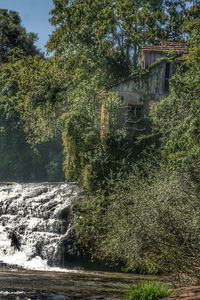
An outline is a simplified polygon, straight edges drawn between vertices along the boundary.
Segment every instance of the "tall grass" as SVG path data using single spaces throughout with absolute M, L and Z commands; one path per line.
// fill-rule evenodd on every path
M 158 282 L 144 282 L 146 283 L 141 283 L 139 284 L 135 287 L 131 287 L 128 291 L 125 298 L 127 300 L 156 300 L 161 299 L 165 297 L 171 296 L 175 296 L 175 293 L 171 290 L 169 288 L 166 284 Z

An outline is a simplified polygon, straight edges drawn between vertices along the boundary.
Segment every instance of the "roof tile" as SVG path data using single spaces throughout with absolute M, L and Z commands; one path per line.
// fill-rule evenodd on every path
M 145 45 L 141 47 L 141 51 L 144 52 L 166 52 L 164 53 L 171 52 L 175 52 L 179 54 L 185 53 L 186 43 L 182 42 L 168 41 L 161 41 L 159 45 Z

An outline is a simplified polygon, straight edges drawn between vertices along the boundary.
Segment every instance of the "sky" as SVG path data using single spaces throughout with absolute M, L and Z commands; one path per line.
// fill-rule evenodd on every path
M 11 10 L 17 11 L 21 17 L 23 26 L 26 28 L 27 32 L 33 32 L 38 34 L 39 39 L 37 43 L 38 47 L 39 48 L 44 52 L 46 51 L 44 47 L 49 37 L 49 35 L 52 31 L 53 29 L 51 25 L 48 20 L 50 16 L 49 15 L 50 10 L 53 8 L 53 1 L 51 0 L 0 0 L 0 8 L 3 8 Z

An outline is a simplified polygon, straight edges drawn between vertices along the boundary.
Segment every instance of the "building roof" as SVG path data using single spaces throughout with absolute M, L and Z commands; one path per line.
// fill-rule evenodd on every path
M 146 52 L 153 52 L 169 54 L 172 53 L 173 55 L 173 60 L 176 61 L 180 61 L 181 59 L 181 55 L 183 55 L 186 51 L 186 43 L 182 42 L 170 41 L 162 41 L 157 45 L 143 45 L 140 49 L 141 53 L 143 54 Z M 148 66 L 148 69 L 143 69 L 142 73 L 139 74 L 137 73 L 131 76 L 130 77 L 113 84 L 106 88 L 112 89 L 111 88 L 118 86 L 123 83 L 128 81 L 133 80 L 139 76 L 143 76 L 148 74 L 149 70 L 156 67 L 164 62 L 168 62 L 169 60 L 169 56 L 165 55 L 165 56 L 155 61 Z
M 141 47 L 141 52 L 159 52 L 165 53 L 174 52 L 177 54 L 183 54 L 185 51 L 186 47 L 186 43 L 182 42 L 168 41 L 161 41 L 160 44 L 156 45 L 145 45 Z

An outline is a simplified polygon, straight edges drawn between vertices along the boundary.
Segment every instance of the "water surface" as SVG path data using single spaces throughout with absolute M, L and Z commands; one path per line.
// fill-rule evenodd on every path
M 48 300 L 85 299 L 123 299 L 125 292 L 129 286 L 141 282 L 139 281 L 157 280 L 157 277 L 147 276 L 140 276 L 120 273 L 98 272 L 75 271 L 67 272 L 56 272 L 28 270 L 21 270 L 1 268 L 0 271 L 0 299 L 29 299 Z M 162 279 L 166 281 L 166 278 Z

